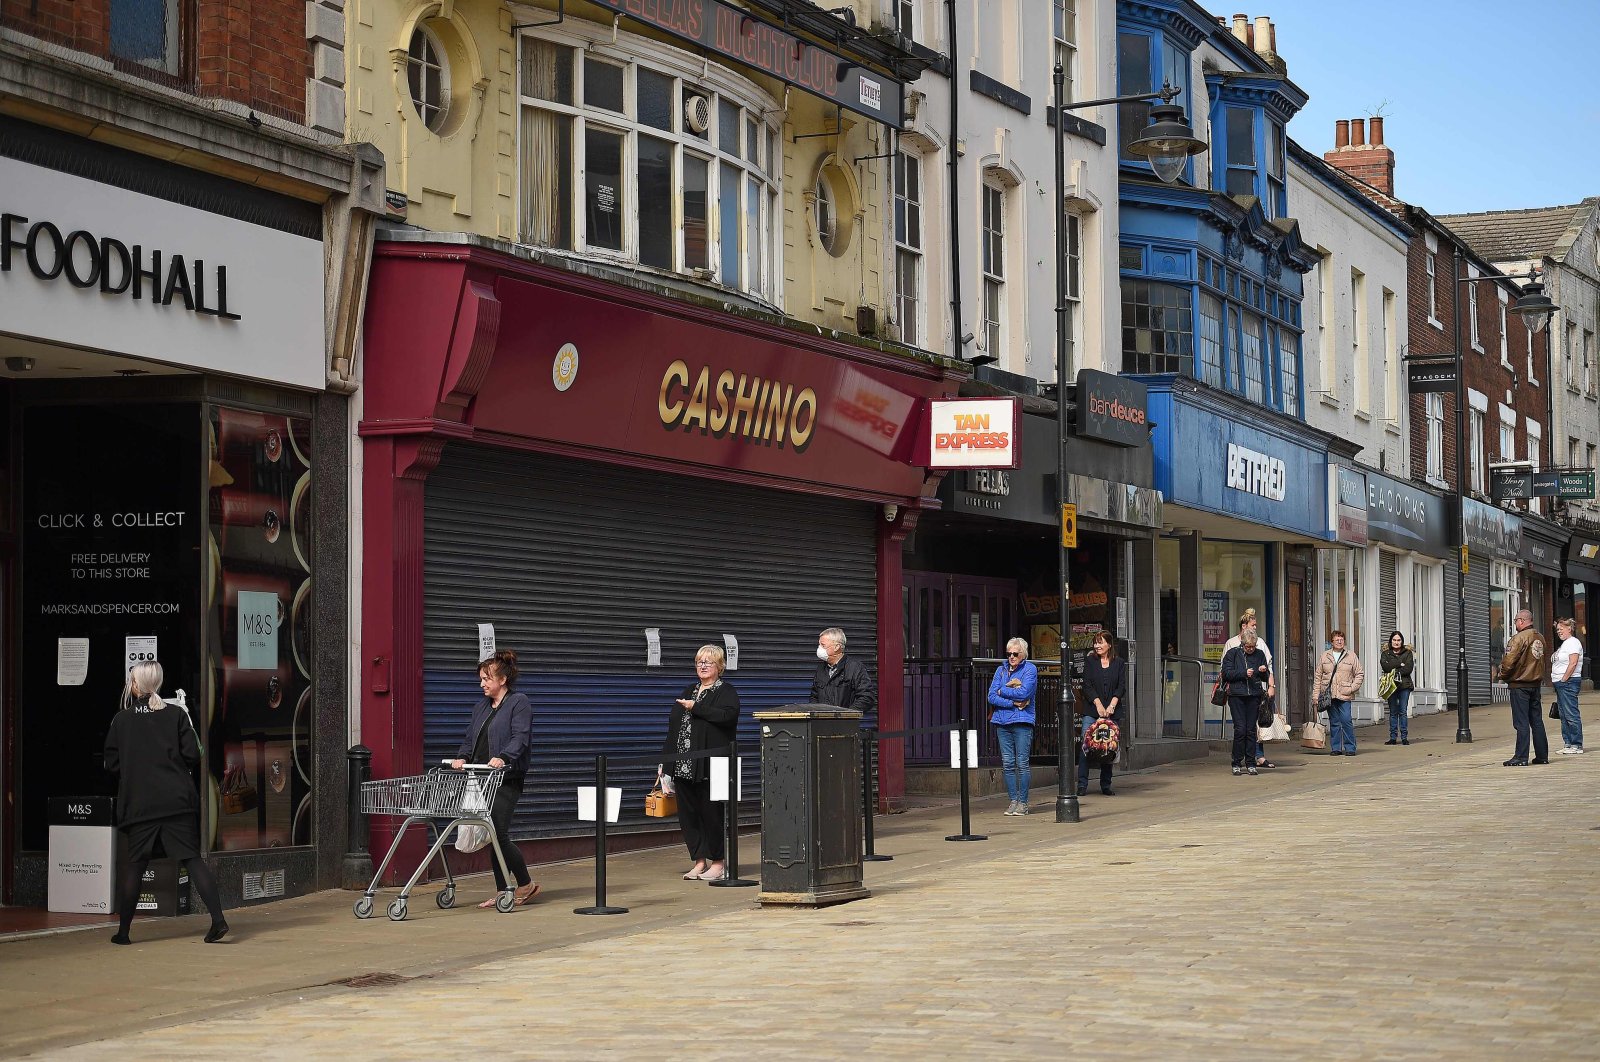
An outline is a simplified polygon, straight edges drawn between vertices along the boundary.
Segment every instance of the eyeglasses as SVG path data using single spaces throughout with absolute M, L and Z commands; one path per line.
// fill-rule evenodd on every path
M 1007 655 L 1008 658 L 1021 658 L 1024 654 L 1020 652 L 1008 652 Z
M 695 662 L 696 667 L 703 666 L 713 667 L 716 666 L 715 661 L 702 659 Z

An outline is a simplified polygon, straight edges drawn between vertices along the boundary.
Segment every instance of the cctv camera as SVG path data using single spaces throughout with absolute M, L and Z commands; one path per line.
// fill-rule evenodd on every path
M 13 356 L 5 358 L 5 364 L 7 369 L 13 372 L 30 372 L 35 366 L 35 360 L 30 357 Z

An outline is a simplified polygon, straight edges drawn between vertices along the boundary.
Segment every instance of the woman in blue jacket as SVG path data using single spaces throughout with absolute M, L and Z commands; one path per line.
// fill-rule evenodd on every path
M 988 692 L 989 718 L 998 736 L 1003 773 L 1010 799 L 1006 815 L 1027 815 L 1030 787 L 1029 759 L 1035 722 L 1035 696 L 1038 678 L 1037 668 L 1028 658 L 1028 643 L 1020 637 L 1007 641 L 1007 660 L 997 667 Z
M 523 854 L 509 836 L 510 820 L 522 794 L 531 750 L 531 703 L 525 694 L 511 691 L 518 674 L 515 651 L 502 649 L 479 664 L 479 681 L 485 698 L 474 707 L 469 728 L 452 766 L 459 771 L 467 762 L 505 769 L 489 817 L 506 863 L 517 883 L 514 898 L 516 906 L 530 904 L 541 887 L 532 881 Z M 489 860 L 496 883 L 497 896 L 508 887 L 498 860 Z M 480 908 L 494 908 L 496 896 L 478 904 Z

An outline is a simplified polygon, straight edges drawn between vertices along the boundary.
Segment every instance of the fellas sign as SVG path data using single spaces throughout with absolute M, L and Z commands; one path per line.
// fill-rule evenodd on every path
M 1020 466 L 1020 400 L 1007 398 L 931 400 L 927 468 L 967 468 L 1012 469 Z

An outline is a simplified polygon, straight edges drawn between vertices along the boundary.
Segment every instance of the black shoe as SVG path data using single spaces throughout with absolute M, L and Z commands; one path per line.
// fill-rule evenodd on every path
M 1076 791 L 1078 796 L 1082 797 L 1087 795 L 1087 786 L 1083 785 L 1078 787 Z
M 1408 738 L 1402 738 L 1400 742 L 1401 745 L 1408 746 L 1411 744 Z
M 122 932 L 119 932 L 109 939 L 111 943 L 118 945 L 130 945 L 131 941 L 128 935 Z
M 1387 746 L 1394 746 L 1399 744 L 1398 740 L 1392 737 L 1383 743 Z
M 1273 762 L 1269 760 L 1263 760 L 1257 764 L 1257 767 L 1262 770 L 1276 769 L 1277 765 Z
M 213 924 L 204 937 L 204 942 L 209 944 L 221 941 L 224 935 L 228 932 L 230 927 L 226 921 L 218 921 Z
M 1342 756 L 1346 754 L 1339 750 L 1331 750 L 1327 755 L 1334 756 Z
M 1548 765 L 1550 762 L 1547 757 L 1542 757 L 1540 758 L 1536 758 L 1529 761 L 1529 765 Z
M 1358 754 L 1354 750 L 1348 751 L 1344 753 L 1345 756 L 1350 757 L 1354 757 Z
M 1528 765 L 1528 760 L 1513 758 L 1503 762 L 1503 766 L 1508 767 L 1522 767 Z
M 1109 786 L 1102 786 L 1101 791 L 1104 796 L 1112 796 L 1116 795 L 1113 789 Z

